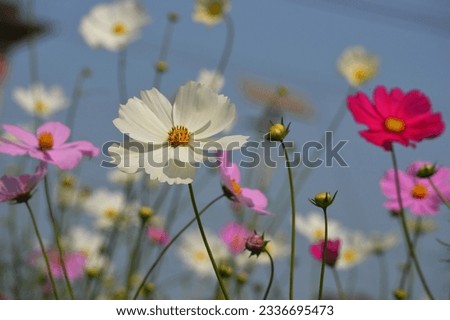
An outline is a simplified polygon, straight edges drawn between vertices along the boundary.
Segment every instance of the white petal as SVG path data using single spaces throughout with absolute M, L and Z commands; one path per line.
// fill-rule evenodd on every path
M 218 150 L 233 150 L 240 149 L 248 140 L 249 136 L 235 135 L 226 136 L 216 139 L 211 138 L 209 139 L 203 139 L 199 141 L 194 141 L 199 143 L 199 148 L 204 150 L 208 150 L 212 152 Z
M 141 99 L 164 125 L 168 129 L 173 127 L 172 114 L 172 106 L 165 96 L 160 93 L 155 87 L 150 90 L 141 91 Z
M 176 148 L 168 147 L 169 154 L 168 158 L 170 159 L 174 159 L 178 160 L 182 162 L 187 162 L 191 163 L 198 162 L 203 162 L 204 158 L 203 154 L 203 150 L 197 146 L 198 147 L 195 147 L 195 143 L 191 146 L 192 145 L 186 146 L 180 146 Z
M 113 159 L 111 163 L 116 165 L 121 171 L 129 173 L 133 173 L 139 170 L 139 169 L 146 168 L 150 166 L 158 166 L 162 167 L 164 164 L 162 158 L 164 147 L 156 147 L 150 150 L 148 145 L 142 145 L 136 146 L 131 143 L 129 148 L 124 148 L 124 146 L 116 144 L 113 145 L 108 148 L 109 156 Z
M 151 179 L 156 179 L 162 182 L 166 182 L 171 185 L 174 184 L 187 184 L 192 183 L 195 176 L 195 167 L 188 163 L 184 163 L 174 159 L 169 159 L 164 167 L 155 167 L 149 166 L 144 169 L 149 174 Z

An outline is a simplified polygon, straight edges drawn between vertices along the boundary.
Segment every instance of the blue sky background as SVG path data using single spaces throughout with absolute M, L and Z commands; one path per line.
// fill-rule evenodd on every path
M 435 110 L 443 113 L 444 122 L 450 123 L 449 75 L 450 71 L 450 23 L 447 18 L 450 12 L 450 2 L 442 0 L 424 1 L 415 0 L 387 1 L 358 1 L 358 8 L 354 8 L 355 1 L 342 1 L 345 5 L 334 5 L 327 1 L 314 2 L 289 0 L 233 0 L 230 14 L 235 26 L 235 36 L 231 58 L 225 73 L 225 86 L 222 91 L 237 105 L 238 121 L 232 133 L 245 134 L 256 140 L 262 135 L 254 130 L 254 124 L 262 109 L 247 100 L 240 89 L 242 79 L 254 79 L 274 85 L 281 84 L 306 97 L 316 109 L 316 117 L 310 122 L 286 115 L 286 120 L 292 122 L 290 138 L 301 144 L 311 139 L 318 140 L 348 92 L 347 82 L 336 72 L 336 60 L 346 47 L 360 43 L 381 59 L 379 75 L 361 89 L 370 94 L 376 85 L 397 86 L 405 90 L 420 89 L 430 97 Z M 99 147 L 106 141 L 120 139 L 119 131 L 111 123 L 118 113 L 119 95 L 117 89 L 117 54 L 104 50 L 94 50 L 85 43 L 78 31 L 79 20 L 96 4 L 106 1 L 72 1 L 38 0 L 35 7 L 37 19 L 50 22 L 54 29 L 48 36 L 39 40 L 37 46 L 39 78 L 45 85 L 61 84 L 69 97 L 77 75 L 82 68 L 89 67 L 93 76 L 86 80 L 84 94 L 80 102 L 73 139 L 89 139 Z M 166 1 L 142 1 L 152 19 L 152 23 L 144 28 L 140 39 L 129 46 L 127 57 L 127 84 L 129 97 L 138 95 L 140 90 L 149 89 L 154 77 L 153 65 L 158 57 L 168 12 L 173 11 L 179 13 L 180 21 L 175 26 L 168 56 L 169 72 L 163 76 L 161 91 L 171 97 L 180 85 L 196 78 L 200 68 L 216 68 L 225 42 L 225 27 L 223 23 L 210 28 L 191 20 L 194 1 L 170 0 Z M 379 148 L 366 143 L 357 133 L 359 129 L 348 113 L 334 138 L 349 140 L 342 153 L 350 168 L 318 168 L 306 182 L 297 196 L 298 212 L 305 213 L 314 209 L 307 199 L 319 191 L 340 191 L 329 215 L 351 228 L 369 232 L 399 231 L 399 227 L 382 206 L 384 199 L 378 184 L 385 170 L 391 168 L 390 155 Z M 448 297 L 449 280 L 448 265 L 441 261 L 449 256 L 444 248 L 436 243 L 437 238 L 448 241 L 449 218 L 447 209 L 443 208 L 434 218 L 439 227 L 438 232 L 425 236 L 418 248 L 424 267 L 424 271 L 436 295 L 441 298 Z M 28 46 L 22 45 L 14 50 L 10 58 L 10 74 L 4 87 L 1 123 L 22 123 L 32 120 L 11 100 L 11 91 L 18 86 L 30 86 Z M 440 138 L 418 144 L 417 149 L 397 147 L 400 167 L 404 169 L 413 160 L 427 160 L 449 166 L 449 135 L 447 130 Z M 375 295 L 378 287 L 377 267 L 374 258 L 358 266 L 356 291 Z M 309 287 L 301 283 L 303 278 L 309 284 L 311 260 L 308 253 L 306 240 L 298 236 L 298 277 L 301 288 L 297 290 L 297 298 L 308 298 Z M 103 157 L 83 163 L 82 176 L 94 186 L 106 185 L 105 170 L 98 167 Z M 205 222 L 214 229 L 232 218 L 227 203 L 221 203 Z M 403 244 L 389 253 L 391 289 L 397 283 L 399 274 L 395 268 L 404 258 Z M 220 192 L 218 178 L 211 175 L 210 188 L 198 195 L 202 204 Z M 289 213 L 289 208 L 272 198 L 269 207 L 274 213 L 273 220 Z M 278 168 L 273 190 L 282 187 L 288 192 L 285 170 Z M 189 207 L 176 225 L 180 225 L 193 215 Z M 342 273 L 345 283 L 357 273 L 349 271 Z M 3 155 L 0 160 L 3 164 L 11 163 L 11 158 Z M 289 219 L 285 219 L 282 225 L 287 235 Z M 66 115 L 63 111 L 54 118 L 64 121 Z M 387 9 L 381 14 L 374 11 L 379 5 Z M 285 262 L 280 262 L 279 272 L 287 270 Z M 415 297 L 424 297 L 418 284 Z M 335 289 L 330 275 L 327 287 Z M 167 273 L 176 272 L 173 266 L 168 266 Z M 280 283 L 288 283 L 284 277 L 279 276 Z M 248 177 L 255 173 L 249 170 L 244 173 Z

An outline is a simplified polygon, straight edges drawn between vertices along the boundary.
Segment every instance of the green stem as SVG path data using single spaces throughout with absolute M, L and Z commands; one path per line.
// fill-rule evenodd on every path
M 120 103 L 126 103 L 127 96 L 126 77 L 126 48 L 124 48 L 119 51 L 118 56 L 118 71 L 117 69 L 118 75 L 118 89 L 119 93 Z
M 72 300 L 75 299 L 74 294 L 67 271 L 64 259 L 64 253 L 60 241 L 60 237 L 55 217 L 53 211 L 51 203 L 49 187 L 48 178 L 46 175 L 44 178 L 44 183 L 46 199 L 48 207 L 48 211 L 52 226 L 57 247 L 61 265 L 63 270 L 65 281 L 69 291 L 69 294 Z
M 136 267 L 137 263 L 137 258 L 139 253 L 142 236 L 145 228 L 145 224 L 146 223 L 142 222 L 136 239 L 135 245 L 130 258 L 130 262 L 126 280 L 127 281 L 126 286 L 126 296 L 128 297 L 131 287 L 131 281 L 132 275 Z
M 79 101 L 82 94 L 82 87 L 84 79 L 88 76 L 86 70 L 82 70 L 79 74 L 76 80 L 75 85 L 73 89 L 69 107 L 67 113 L 65 122 L 66 126 L 70 128 L 71 130 L 71 134 L 73 137 L 75 119 Z
M 272 285 L 274 274 L 274 264 L 273 259 L 269 251 L 265 250 L 263 251 L 268 255 L 270 262 L 270 266 L 271 268 L 269 282 L 263 298 L 263 300 L 267 300 L 268 296 L 269 293 Z
M 403 268 L 398 288 L 405 289 L 406 285 L 406 281 L 411 270 L 412 259 L 410 255 L 408 254 L 406 262 L 404 268 Z M 417 248 L 417 244 L 420 237 L 421 231 L 420 232 L 422 218 L 420 216 L 416 218 L 415 222 L 414 235 L 413 233 L 412 243 L 414 248 Z
M 160 253 L 154 262 L 150 267 L 138 288 L 132 300 L 136 300 L 145 283 L 164 255 L 172 245 L 196 220 L 196 217 L 195 217 L 189 221 L 172 239 L 164 248 Z M 199 212 L 199 216 L 200 216 L 211 206 L 226 195 L 222 194 L 214 199 L 208 204 Z
M 385 299 L 388 292 L 389 285 L 387 268 L 386 263 L 385 254 L 383 253 L 379 253 L 381 254 L 376 254 L 376 258 L 378 261 L 380 274 L 379 285 L 379 298 L 377 299 Z
M 174 22 L 169 19 L 168 19 L 166 28 L 164 34 L 160 53 L 159 54 L 158 61 L 161 61 L 166 62 L 167 56 L 168 56 L 169 48 L 173 31 L 173 28 Z M 163 73 L 156 70 L 156 71 L 152 87 L 159 89 L 161 85 L 162 75 Z
M 335 267 L 333 267 L 335 266 L 331 267 L 334 279 L 335 279 L 336 286 L 338 293 L 339 299 L 342 300 L 346 299 L 346 297 L 341 283 L 339 275 Z
M 30 215 L 35 232 L 38 239 L 41 250 L 47 269 L 53 292 L 55 299 L 59 300 L 59 296 L 57 290 L 55 282 L 50 266 L 48 258 L 45 247 L 42 240 L 32 209 L 29 204 L 27 200 L 25 204 L 27 208 Z
M 227 32 L 225 45 L 218 65 L 217 70 L 219 73 L 223 75 L 228 64 L 231 55 L 234 39 L 234 27 L 233 22 L 230 16 L 226 15 L 225 17 L 224 15 L 224 20 L 226 27 Z
M 428 180 L 433 189 L 436 193 L 440 199 L 449 210 L 450 208 L 450 203 L 439 190 L 432 180 L 431 177 L 428 177 Z
M 401 193 L 400 179 L 399 178 L 397 161 L 393 145 L 392 146 L 391 155 L 394 168 L 396 191 L 399 204 L 399 211 L 404 236 L 410 256 L 417 272 L 420 280 L 425 291 L 430 299 L 434 300 L 434 297 L 429 288 L 425 278 L 423 274 L 419 263 L 415 253 L 414 247 L 411 240 L 408 230 L 407 226 L 406 221 Z
M 322 256 L 321 267 L 320 280 L 319 289 L 318 300 L 322 300 L 323 289 L 323 285 L 325 272 L 325 265 L 327 252 L 328 232 L 328 228 L 327 211 L 326 207 L 324 208 L 323 209 L 324 214 L 325 230 L 325 234 L 324 241 L 322 249 Z
M 295 234 L 296 236 L 295 228 L 295 224 L 296 216 L 294 187 L 292 169 L 290 165 L 290 162 L 287 150 L 284 142 L 280 142 L 283 149 L 287 167 L 289 179 L 290 194 L 291 210 L 291 248 L 290 267 L 289 290 L 289 300 L 293 300 L 294 296 L 294 281 L 295 259 Z
M 197 222 L 200 233 L 207 252 L 212 265 L 221 290 L 226 301 L 230 299 L 228 294 L 224 283 L 221 277 L 216 263 L 212 252 L 205 234 L 204 230 L 197 207 L 195 199 L 194 191 L 191 183 L 188 184 L 191 201 L 194 212 Z

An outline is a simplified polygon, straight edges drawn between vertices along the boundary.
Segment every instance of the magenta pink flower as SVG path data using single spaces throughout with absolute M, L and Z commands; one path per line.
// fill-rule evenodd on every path
M 227 194 L 229 195 L 232 200 L 246 206 L 257 213 L 265 215 L 270 215 L 271 213 L 266 210 L 268 203 L 267 197 L 259 190 L 241 187 L 240 182 L 240 171 L 237 164 L 228 162 L 228 153 L 226 151 L 218 157 L 220 164 L 219 168 L 221 177 Z
M 399 88 L 395 88 L 388 92 L 384 86 L 379 86 L 374 89 L 373 98 L 373 104 L 364 93 L 359 92 L 347 99 L 348 106 L 356 122 L 367 125 L 368 129 L 360 131 L 360 135 L 369 142 L 381 147 L 388 151 L 392 150 L 392 143 L 396 142 L 406 146 L 415 146 L 411 141 L 418 142 L 424 139 L 433 138 L 441 135 L 445 128 L 445 126 L 440 113 L 432 113 L 431 104 L 427 96 L 418 90 L 414 90 L 404 93 Z
M 421 178 L 417 177 L 417 171 L 422 165 L 428 163 L 419 161 L 413 163 L 408 167 L 407 172 L 399 171 L 400 192 L 404 208 L 408 208 L 412 214 L 419 215 L 429 215 L 437 213 L 442 202 L 426 178 Z M 388 199 L 384 204 L 387 209 L 395 211 L 400 211 L 400 206 L 398 200 L 396 189 L 394 169 L 389 169 L 379 183 L 383 193 Z M 441 166 L 431 178 L 434 183 L 447 199 L 450 199 L 450 169 Z
M 66 251 L 64 254 L 64 261 L 67 272 L 68 277 L 70 280 L 74 280 L 78 279 L 84 275 L 84 268 L 86 263 L 87 257 L 85 253 L 77 251 Z M 47 250 L 47 255 L 49 260 L 50 268 L 51 272 L 55 279 L 64 278 L 64 273 L 59 254 L 58 250 L 54 249 L 49 249 L 51 250 Z M 32 253 L 30 262 L 34 266 L 42 266 L 44 262 L 43 261 L 42 252 L 37 250 Z
M 244 251 L 247 239 L 254 233 L 249 230 L 243 225 L 235 222 L 231 222 L 224 226 L 220 232 L 220 237 L 228 247 L 232 254 L 236 255 L 241 253 Z
M 21 203 L 27 201 L 31 198 L 32 192 L 35 188 L 38 183 L 47 173 L 47 164 L 44 162 L 39 162 L 41 163 L 37 166 L 34 174 L 27 174 L 16 176 L 5 176 L 0 177 L 0 202 L 12 201 L 17 203 Z
M 163 246 L 167 245 L 170 241 L 171 240 L 169 235 L 164 229 L 159 227 L 149 226 L 147 229 L 147 235 L 150 240 L 155 243 Z
M 59 122 L 47 122 L 38 128 L 35 135 L 17 126 L 11 125 L 3 125 L 4 131 L 17 138 L 17 142 L 11 141 L 0 137 L 0 152 L 14 156 L 28 154 L 29 156 L 55 165 L 62 170 L 69 170 L 74 168 L 81 161 L 82 156 L 93 157 L 99 155 L 99 150 L 91 143 L 87 141 L 78 141 L 66 143 L 70 135 L 70 128 Z
M 329 240 L 327 241 L 326 250 L 326 255 L 325 259 L 326 259 L 325 263 L 330 266 L 334 266 L 339 256 L 340 246 L 340 241 L 341 240 L 338 239 L 334 240 Z M 324 240 L 320 240 L 320 241 L 314 243 L 310 245 L 310 252 L 315 259 L 318 260 L 322 261 L 324 249 Z

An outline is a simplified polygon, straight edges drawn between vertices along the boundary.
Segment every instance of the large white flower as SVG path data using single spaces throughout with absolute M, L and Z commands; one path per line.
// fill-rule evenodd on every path
M 229 0 L 196 0 L 195 9 L 194 8 L 193 19 L 194 21 L 206 24 L 206 25 L 211 26 L 221 22 L 225 14 L 231 9 L 231 5 Z
M 229 150 L 238 149 L 247 141 L 248 137 L 239 135 L 212 138 L 217 134 L 229 127 L 235 117 L 235 107 L 225 95 L 219 95 L 203 84 L 190 81 L 178 89 L 173 106 L 156 88 L 141 92 L 141 99 L 136 98 L 129 99 L 126 105 L 120 105 L 119 117 L 113 121 L 115 126 L 125 135 L 133 139 L 129 143 L 125 142 L 121 145 L 114 145 L 109 148 L 110 155 L 120 170 L 131 173 L 143 168 L 150 178 L 171 184 L 187 184 L 192 182 L 195 176 L 195 165 L 206 160 L 205 151 Z
M 325 235 L 325 230 L 323 213 L 317 212 L 311 212 L 306 216 L 297 214 L 296 221 L 296 230 L 301 234 L 307 238 L 311 242 L 315 242 L 324 239 Z M 341 238 L 345 232 L 338 222 L 332 219 L 328 218 L 328 239 Z
M 100 4 L 93 7 L 89 13 L 82 18 L 79 28 L 79 31 L 89 46 L 96 48 L 104 48 L 108 50 L 115 51 L 119 50 L 133 41 L 139 38 L 141 28 L 146 24 L 150 22 L 150 18 L 145 11 L 141 4 L 134 0 L 121 0 L 115 2 L 104 4 Z
M 348 81 L 350 85 L 354 87 L 358 87 L 370 80 L 377 74 L 379 66 L 379 61 L 376 55 L 367 52 L 364 47 L 360 46 L 354 46 L 346 49 L 342 54 L 338 60 L 337 65 L 338 70 L 341 74 Z
M 54 113 L 67 107 L 68 103 L 68 100 L 62 88 L 58 86 L 53 86 L 46 89 L 41 83 L 37 83 L 28 88 L 19 87 L 13 90 L 12 95 L 14 101 L 23 109 L 32 116 L 36 116 L 40 118 L 48 118 Z

